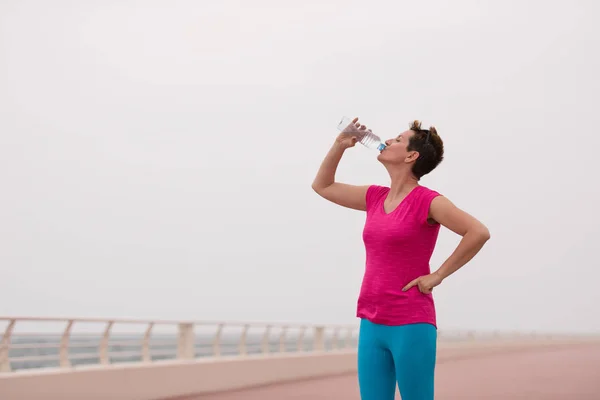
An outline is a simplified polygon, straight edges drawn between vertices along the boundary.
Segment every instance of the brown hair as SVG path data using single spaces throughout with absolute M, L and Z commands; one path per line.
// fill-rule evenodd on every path
M 437 167 L 443 159 L 444 153 L 444 147 L 443 142 L 437 132 L 436 128 L 432 126 L 428 129 L 421 129 L 421 121 L 415 120 L 410 125 L 410 130 L 414 132 L 409 141 L 407 148 L 408 151 L 417 151 L 419 155 L 412 168 L 413 174 L 419 179 L 423 176 L 429 173 Z

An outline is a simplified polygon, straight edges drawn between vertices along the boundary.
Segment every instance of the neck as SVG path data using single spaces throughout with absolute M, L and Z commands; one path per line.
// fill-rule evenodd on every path
M 401 198 L 405 196 L 409 192 L 417 186 L 419 186 L 418 180 L 412 173 L 410 170 L 398 170 L 394 171 L 388 171 L 391 179 L 391 183 L 389 195 L 392 198 Z

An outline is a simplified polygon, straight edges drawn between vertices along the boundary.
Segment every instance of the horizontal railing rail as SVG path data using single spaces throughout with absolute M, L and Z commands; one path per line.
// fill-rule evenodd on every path
M 356 348 L 358 327 L 348 325 L 322 325 L 248 322 L 148 320 L 133 319 L 66 318 L 22 317 L 0 317 L 0 373 L 36 368 L 72 368 L 82 365 L 106 365 L 125 362 L 137 362 L 148 363 L 163 360 L 190 360 L 202 357 L 247 356 L 259 354 L 330 351 Z
M 0 373 L 8 373 L 25 369 L 56 368 L 68 369 L 84 365 L 107 365 L 117 363 L 150 363 L 165 360 L 188 360 L 211 357 L 243 357 L 286 353 L 323 352 L 356 349 L 358 342 L 358 325 L 323 325 L 245 322 L 151 320 L 135 319 L 16 317 L 0 317 Z M 478 340 L 527 338 L 542 339 L 563 339 L 574 335 L 507 332 L 478 332 L 472 331 L 439 331 L 438 336 L 440 341 L 453 342 Z

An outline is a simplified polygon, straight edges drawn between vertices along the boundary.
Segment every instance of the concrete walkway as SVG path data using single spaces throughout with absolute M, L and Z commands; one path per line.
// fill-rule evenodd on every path
M 499 400 L 516 399 L 539 400 L 600 400 L 600 344 L 591 344 L 557 348 L 543 348 L 520 353 L 511 352 L 444 361 L 436 367 L 436 400 Z M 332 400 L 336 399 L 353 400 L 360 400 L 356 376 L 351 375 L 275 385 L 235 392 L 190 397 L 185 400 L 264 400 L 273 399 Z

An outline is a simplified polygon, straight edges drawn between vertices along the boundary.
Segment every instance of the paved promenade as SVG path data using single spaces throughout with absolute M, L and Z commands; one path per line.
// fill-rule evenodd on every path
M 600 344 L 587 344 L 556 348 L 543 348 L 517 352 L 482 355 L 453 360 L 447 360 L 437 365 L 436 373 L 436 400 L 499 400 L 516 399 L 539 400 L 600 400 Z M 275 385 L 236 392 L 190 397 L 184 400 L 267 400 L 271 399 L 318 400 L 360 400 L 357 384 L 356 376 L 351 375 Z

